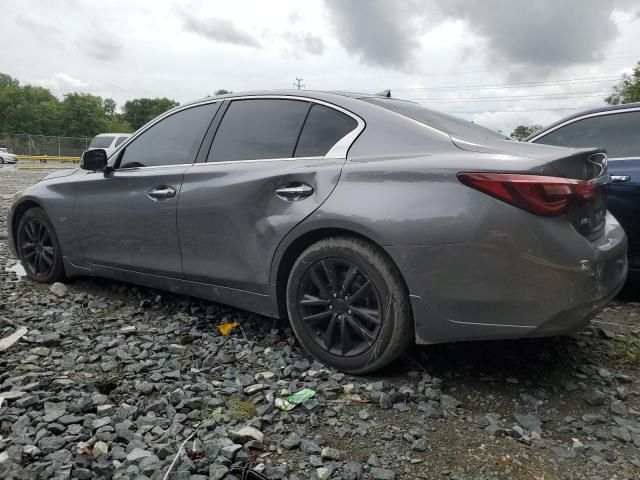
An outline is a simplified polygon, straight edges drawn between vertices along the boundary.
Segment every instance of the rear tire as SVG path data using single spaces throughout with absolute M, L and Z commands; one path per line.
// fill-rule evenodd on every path
M 23 266 L 29 278 L 39 283 L 51 283 L 64 279 L 64 268 L 61 248 L 53 227 L 46 214 L 42 209 L 34 207 L 26 211 L 20 219 L 17 230 L 16 241 L 17 252 Z
M 287 309 L 294 333 L 304 348 L 322 362 L 349 374 L 361 374 L 375 371 L 390 363 L 403 353 L 414 338 L 413 320 L 406 287 L 396 266 L 380 248 L 364 240 L 347 237 L 331 237 L 318 242 L 307 248 L 294 263 L 287 284 L 286 297 Z

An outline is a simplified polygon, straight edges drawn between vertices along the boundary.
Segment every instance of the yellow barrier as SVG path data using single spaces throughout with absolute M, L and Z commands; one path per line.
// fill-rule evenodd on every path
M 50 160 L 50 161 L 65 162 L 71 162 L 76 163 L 80 161 L 80 157 L 70 156 L 59 156 L 37 155 L 17 155 L 18 160 L 37 160 L 43 163 L 45 163 Z

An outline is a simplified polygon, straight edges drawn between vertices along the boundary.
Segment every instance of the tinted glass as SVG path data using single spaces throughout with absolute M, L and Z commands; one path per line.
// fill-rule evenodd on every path
M 343 137 L 357 126 L 357 122 L 351 117 L 331 108 L 317 104 L 312 107 L 306 120 L 296 148 L 295 157 L 323 156 Z
M 494 131 L 457 117 L 425 108 L 415 103 L 396 99 L 367 97 L 362 100 L 385 108 L 456 137 L 464 139 L 497 139 L 504 140 L 506 137 Z
M 179 164 L 192 163 L 203 136 L 213 117 L 219 105 L 215 103 L 191 108 L 176 113 L 164 119 L 143 133 L 125 148 L 121 158 L 119 168 L 125 168 Z
M 626 112 L 596 116 L 577 121 L 553 131 L 541 138 L 535 142 L 558 146 L 581 147 L 604 147 L 609 157 L 640 157 L 640 112 Z
M 91 142 L 89 146 L 91 148 L 108 148 L 111 144 L 113 141 L 115 137 L 111 136 L 96 136 Z
M 222 120 L 215 137 L 208 161 L 221 161 L 244 160 L 280 158 L 289 158 L 293 156 L 296 141 L 309 105 L 307 102 L 292 100 L 260 99 L 258 100 L 238 100 L 231 103 Z
M 115 147 L 117 147 L 125 141 L 128 137 L 119 137 L 116 142 L 115 145 Z

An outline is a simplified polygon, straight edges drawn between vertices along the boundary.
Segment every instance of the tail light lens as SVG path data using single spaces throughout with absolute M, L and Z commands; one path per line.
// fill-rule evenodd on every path
M 459 173 L 458 178 L 463 184 L 490 195 L 498 199 L 535 214 L 543 216 L 556 216 L 563 215 L 573 207 L 587 204 L 595 197 L 597 186 L 589 181 L 556 177 L 519 174 L 497 173 L 473 173 Z

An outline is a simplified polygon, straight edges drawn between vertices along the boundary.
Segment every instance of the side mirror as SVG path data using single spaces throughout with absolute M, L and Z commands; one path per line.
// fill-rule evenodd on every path
M 107 165 L 107 154 L 106 150 L 102 149 L 93 149 L 85 151 L 82 155 L 82 158 L 80 164 L 80 168 L 85 170 L 94 171 L 104 171 Z

